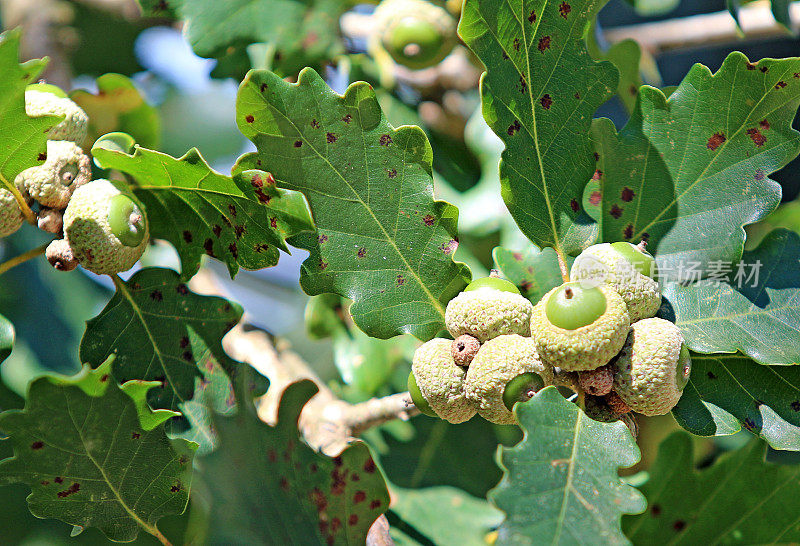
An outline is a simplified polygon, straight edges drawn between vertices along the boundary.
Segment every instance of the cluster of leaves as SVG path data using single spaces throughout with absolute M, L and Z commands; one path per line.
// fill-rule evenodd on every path
M 180 255 L 181 271 L 147 268 L 127 280 L 115 279 L 116 295 L 89 321 L 79 350 L 86 367 L 76 378 L 44 377 L 31 384 L 24 407 L 0 415 L 0 430 L 9 435 L 14 455 L 0 463 L 0 483 L 22 482 L 31 488 L 30 511 L 77 527 L 96 527 L 115 540 L 132 540 L 141 529 L 162 538 L 157 522 L 186 509 L 195 465 L 199 511 L 206 511 L 202 541 L 363 543 L 369 525 L 389 508 L 388 486 L 368 447 L 360 442 L 331 459 L 304 445 L 297 427 L 299 412 L 315 390 L 309 383 L 294 384 L 284 394 L 275 426 L 263 424 L 254 413 L 252 395 L 263 391 L 263 384 L 222 351 L 221 340 L 243 314 L 231 301 L 193 293 L 187 285 L 205 254 L 226 264 L 230 276 L 276 264 L 290 244 L 308 251 L 299 283 L 312 296 L 311 319 L 338 342 L 341 375 L 366 396 L 379 391 L 392 369 L 356 370 L 345 351 L 357 351 L 402 362 L 405 350 L 394 354 L 376 341 L 407 333 L 426 341 L 442 330 L 445 304 L 470 281 L 470 268 L 453 259 L 459 245 L 457 208 L 433 197 L 433 151 L 428 136 L 417 126 L 393 127 L 381 106 L 379 93 L 363 81 L 336 95 L 314 69 L 343 51 L 337 21 L 348 3 L 328 0 L 140 1 L 147 14 L 186 20 L 186 35 L 197 53 L 219 60 L 217 74 L 246 75 L 237 94 L 236 123 L 257 151 L 240 157 L 229 176 L 214 171 L 195 148 L 176 159 L 157 148 L 158 118 L 125 76 L 107 75 L 98 80 L 99 95 L 77 92 L 72 95 L 90 114 L 92 139 L 110 130 L 126 131 L 140 144 L 131 152 L 104 146 L 90 148 L 97 165 L 125 174 L 148 211 L 153 237 L 169 241 Z M 800 154 L 800 135 L 790 127 L 800 101 L 800 58 L 754 62 L 733 52 L 716 73 L 697 64 L 671 94 L 640 83 L 635 43 L 590 55 L 587 34 L 603 0 L 466 0 L 458 30 L 465 44 L 487 68 L 480 89 L 482 117 L 501 141 L 499 183 L 504 202 L 519 229 L 534 245 L 495 248 L 494 263 L 534 302 L 562 280 L 558 266 L 594 242 L 647 240 L 660 265 L 665 302 L 661 315 L 675 320 L 693 353 L 694 371 L 674 418 L 686 430 L 698 435 L 732 434 L 744 426 L 775 448 L 800 452 L 800 236 L 784 229 L 767 233 L 757 248 L 746 252 L 744 226 L 765 218 L 780 202 L 780 187 L 768 177 Z M 624 424 L 592 421 L 553 387 L 515 408 L 525 439 L 500 451 L 502 478 L 487 503 L 447 487 L 413 491 L 399 487 L 389 516 L 398 538 L 422 543 L 453 539 L 452 529 L 433 523 L 456 521 L 464 505 L 475 515 L 459 529 L 467 544 L 494 529 L 502 543 L 643 542 L 667 535 L 688 543 L 732 539 L 759 542 L 794 540 L 795 521 L 785 521 L 769 532 L 759 523 L 773 498 L 766 492 L 796 479 L 794 470 L 763 463 L 764 443 L 757 440 L 698 475 L 685 433 L 668 439 L 641 493 L 617 478 L 618 469 L 639 461 L 639 451 Z M 25 85 L 41 72 L 41 60 L 19 65 L 17 33 L 0 40 L 0 72 L 11 75 L 0 88 L 0 173 L 10 181 L 21 170 L 41 162 L 46 131 L 57 118 L 28 119 L 23 110 Z M 710 504 L 685 502 L 687 495 L 711 498 L 745 464 L 759 475 L 759 490 L 750 487 L 728 500 L 746 499 L 744 516 L 706 527 Z M 616 93 L 632 113 L 619 130 L 607 119 L 592 119 L 597 109 Z M 0 316 L 0 361 L 11 353 L 13 326 Z

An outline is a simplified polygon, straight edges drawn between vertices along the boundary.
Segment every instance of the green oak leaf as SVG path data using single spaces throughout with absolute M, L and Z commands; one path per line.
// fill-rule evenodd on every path
M 96 79 L 98 94 L 83 90 L 77 90 L 70 93 L 70 98 L 84 110 L 89 117 L 88 135 L 82 146 L 87 150 L 100 136 L 113 132 L 124 132 L 130 134 L 138 144 L 146 148 L 157 148 L 160 140 L 160 120 L 157 109 L 147 103 L 130 78 L 120 74 L 110 73 L 101 76 Z
M 553 248 L 545 248 L 541 250 L 532 246 L 529 250 L 518 252 L 509 250 L 502 247 L 496 247 L 493 251 L 494 262 L 506 278 L 519 287 L 521 294 L 535 304 L 550 290 L 563 283 L 557 256 Z M 571 267 L 574 258 L 567 257 L 567 268 Z
M 266 62 L 270 68 L 284 76 L 294 75 L 305 66 L 319 66 L 344 52 L 338 20 L 350 5 L 344 0 L 228 0 L 224 2 L 213 0 L 171 0 L 167 2 L 152 0 L 139 0 L 145 14 L 153 16 L 177 16 L 185 21 L 185 34 L 197 55 L 220 59 L 227 65 L 237 68 L 232 72 L 225 70 L 226 75 L 236 75 L 244 65 L 249 68 L 248 56 L 266 57 L 261 63 Z M 246 46 L 255 45 L 256 52 Z
M 270 174 L 257 169 L 241 172 L 232 177 L 214 172 L 194 147 L 178 159 L 162 153 L 137 146 L 132 154 L 95 146 L 91 152 L 104 168 L 119 170 L 133 176 L 137 183 L 132 189 L 146 207 L 152 237 L 169 240 L 181 255 L 183 276 L 188 279 L 198 271 L 203 254 L 214 256 L 227 264 L 231 278 L 242 268 L 253 270 L 274 266 L 278 261 L 281 249 L 287 253 L 286 238 L 314 227 L 303 196 L 296 192 L 277 189 Z
M 240 87 L 237 105 L 237 121 L 242 132 L 255 143 L 258 152 L 242 157 L 233 172 L 256 168 L 270 170 L 280 186 L 305 193 L 318 231 L 295 238 L 292 243 L 310 250 L 311 256 L 302 264 L 301 285 L 308 294 L 335 293 L 354 300 L 350 310 L 356 324 L 371 337 L 387 338 L 404 332 L 428 340 L 443 328 L 444 306 L 469 282 L 469 269 L 451 258 L 458 245 L 456 237 L 457 209 L 448 203 L 433 200 L 431 164 L 432 150 L 423 130 L 408 125 L 395 129 L 385 119 L 371 85 L 361 82 L 350 85 L 343 97 L 334 93 L 314 70 L 303 69 L 296 84 L 290 84 L 269 71 L 251 71 Z
M 622 521 L 625 532 L 634 544 L 659 544 L 682 545 L 713 544 L 787 544 L 800 542 L 797 514 L 800 509 L 800 497 L 795 493 L 800 474 L 800 465 L 781 465 L 765 462 L 766 443 L 754 439 L 742 448 L 722 455 L 714 464 L 697 472 L 694 467 L 692 439 L 687 433 L 676 432 L 661 443 L 656 460 L 649 472 L 649 480 L 641 488 L 647 499 L 650 510 L 637 516 L 625 516 Z
M 772 13 L 776 21 L 788 29 L 791 29 L 791 20 L 789 8 L 791 0 L 770 0 Z M 743 0 L 726 0 L 727 9 L 735 21 L 737 26 L 741 32 L 741 27 L 739 17 L 739 7 Z
M 610 62 L 594 62 L 587 52 L 584 37 L 588 25 L 604 2 L 597 0 L 582 0 L 558 3 L 541 0 L 466 0 L 459 26 L 459 35 L 489 69 L 480 80 L 483 114 L 491 128 L 505 143 L 500 169 L 503 198 L 521 230 L 540 247 L 551 246 L 561 253 L 577 253 L 594 241 L 594 222 L 581 208 L 583 189 L 593 172 L 594 166 L 588 133 L 593 112 L 612 95 L 618 80 L 617 71 Z
M 705 355 L 692 353 L 692 375 L 677 406 L 672 410 L 672 414 L 681 426 L 693 434 L 701 436 L 719 436 L 733 434 L 744 428 L 760 436 L 776 449 L 800 451 L 800 368 L 796 366 L 764 366 L 743 355 Z
M 685 267 L 694 262 L 704 265 L 717 260 L 739 261 L 745 240 L 742 226 L 760 220 L 776 207 L 780 200 L 780 186 L 768 178 L 769 174 L 781 168 L 800 153 L 800 134 L 790 126 L 800 101 L 800 57 L 780 60 L 765 59 L 753 64 L 741 52 L 730 53 L 717 73 L 697 63 L 667 100 L 660 90 L 646 86 L 641 88 L 636 109 L 624 129 L 617 135 L 608 119 L 595 122 L 593 136 L 601 162 L 603 194 L 602 238 L 606 241 L 646 239 L 657 257 L 663 279 L 685 280 Z
M 441 486 L 419 489 L 391 488 L 393 500 L 390 515 L 399 518 L 399 522 L 390 521 L 392 535 L 397 535 L 396 542 L 403 544 L 413 543 L 408 534 L 402 532 L 404 528 L 411 527 L 415 534 L 421 535 L 428 540 L 427 544 L 457 544 L 461 546 L 487 546 L 486 535 L 502 523 L 503 515 L 483 499 L 476 498 L 455 487 Z
M 760 436 L 776 449 L 800 451 L 800 366 L 763 366 L 742 355 L 705 355 L 693 353 L 691 378 L 678 404 L 673 410 L 673 415 L 680 425 L 693 434 L 706 436 L 732 434 L 739 431 L 742 427 Z
M 800 235 L 780 228 L 767 235 L 756 249 L 745 252 L 739 264 L 720 264 L 720 276 L 686 286 L 671 282 L 665 286 L 663 293 L 674 309 L 676 324 L 680 327 L 687 345 L 693 350 L 704 353 L 733 353 L 740 351 L 763 364 L 783 365 L 800 364 L 800 303 Z
M 0 314 L 0 364 L 11 354 L 14 345 L 15 337 L 15 331 L 12 323 Z
M 149 268 L 138 271 L 127 282 L 115 278 L 116 293 L 99 315 L 89 321 L 80 346 L 81 361 L 97 367 L 109 354 L 117 355 L 112 372 L 119 383 L 132 379 L 153 380 L 161 382 L 161 387 L 152 390 L 148 399 L 153 407 L 175 410 L 194 395 L 196 382 L 212 372 L 215 363 L 221 366 L 229 375 L 235 375 L 236 363 L 225 354 L 221 346 L 221 338 L 241 319 L 242 311 L 240 306 L 222 298 L 195 294 L 189 290 L 175 271 L 158 268 Z
M 43 376 L 30 385 L 25 410 L 9 410 L 0 414 L 0 429 L 9 436 L 14 448 L 14 457 L 0 461 L 0 484 L 24 483 L 31 487 L 28 505 L 32 513 L 39 518 L 56 518 L 78 527 L 97 527 L 109 538 L 116 541 L 133 541 L 141 529 L 160 537 L 156 522 L 163 516 L 183 513 L 188 501 L 192 477 L 192 462 L 195 446 L 184 440 L 170 440 L 163 429 L 165 421 L 177 414 L 166 410 L 151 411 L 145 400 L 146 392 L 155 386 L 155 382 L 131 381 L 119 387 L 110 377 L 112 357 L 95 370 L 85 367 L 76 377 Z
M 515 405 L 514 411 L 525 434 L 523 441 L 513 447 L 500 449 L 500 459 L 505 471 L 502 481 L 489 495 L 489 500 L 506 513 L 506 518 L 499 530 L 498 542 L 506 544 L 569 544 L 578 543 L 629 544 L 620 528 L 620 516 L 640 512 L 646 508 L 645 500 L 637 490 L 621 481 L 617 474 L 619 467 L 629 467 L 639 461 L 640 452 L 627 427 L 622 422 L 602 423 L 589 418 L 574 404 L 565 400 L 555 387 L 548 387 L 538 392 L 529 402 Z
M 298 418 L 305 403 L 318 391 L 312 382 L 305 380 L 289 386 L 282 395 L 275 427 L 259 421 L 252 404 L 243 404 L 234 417 L 219 417 L 214 420 L 219 442 L 216 451 L 198 459 L 199 478 L 204 486 L 197 489 L 209 507 L 209 542 L 213 544 L 364 544 L 369 527 L 388 507 L 389 497 L 385 482 L 365 443 L 356 440 L 333 459 L 314 450 L 304 442 L 298 430 Z
M 47 59 L 35 59 L 19 64 L 19 53 L 21 29 L 13 29 L 0 34 L 0 72 L 3 76 L 0 86 L 0 174 L 8 183 L 13 184 L 16 177 L 20 172 L 30 167 L 40 165 L 46 160 L 47 138 L 47 131 L 63 118 L 56 116 L 47 116 L 32 118 L 26 114 L 24 97 L 26 86 L 35 81 L 47 64 Z M 5 185 L 0 180 L 0 188 Z

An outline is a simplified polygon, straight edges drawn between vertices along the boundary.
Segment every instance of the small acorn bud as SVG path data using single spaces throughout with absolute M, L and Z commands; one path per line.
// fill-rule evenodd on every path
M 58 210 L 45 207 L 42 207 L 39 212 L 37 224 L 40 229 L 49 233 L 57 234 L 61 233 L 63 225 L 63 211 Z
M 78 263 L 69 244 L 66 239 L 59 239 L 51 242 L 46 249 L 45 255 L 50 264 L 57 270 L 62 271 L 69 271 L 73 270 L 77 267 Z
M 581 388 L 588 393 L 595 396 L 602 396 L 611 392 L 614 378 L 612 368 L 608 365 L 589 371 L 584 371 L 578 372 L 578 382 Z
M 608 404 L 614 411 L 616 413 L 620 415 L 628 413 L 632 410 L 625 402 L 617 393 L 612 391 L 606 396 L 606 400 Z
M 464 333 L 453 341 L 451 349 L 453 358 L 456 364 L 463 367 L 468 367 L 480 348 L 480 342 L 474 337 Z

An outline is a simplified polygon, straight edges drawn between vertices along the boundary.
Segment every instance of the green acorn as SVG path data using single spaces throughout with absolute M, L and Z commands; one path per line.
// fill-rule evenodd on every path
M 450 334 L 455 338 L 465 334 L 472 336 L 482 343 L 499 335 L 514 334 L 528 336 L 532 306 L 528 300 L 520 295 L 518 290 L 511 282 L 495 277 L 485 277 L 472 282 L 458 295 L 448 303 L 445 314 L 445 323 Z
M 661 304 L 661 294 L 658 282 L 654 280 L 657 275 L 655 259 L 640 246 L 636 246 L 626 242 L 617 242 L 593 245 L 582 252 L 573 263 L 570 273 L 571 280 L 593 283 L 603 283 L 614 289 L 626 303 L 631 322 L 654 316 Z
M 511 410 L 516 402 L 528 400 L 536 392 L 553 381 L 553 372 L 551 367 L 543 363 L 538 354 L 534 340 L 513 334 L 495 337 L 482 345 L 467 371 L 464 389 L 468 398 L 478 404 L 478 413 L 488 421 L 498 424 L 516 424 L 516 419 Z
M 456 44 L 456 21 L 444 8 L 424 0 L 385 0 L 376 8 L 375 17 L 382 46 L 397 63 L 415 70 L 427 68 L 436 65 L 450 53 Z
M 619 351 L 624 343 L 630 323 L 627 309 L 623 300 L 613 289 L 604 285 L 593 287 L 584 287 L 580 282 L 568 282 L 549 291 L 535 307 L 531 319 L 531 335 L 536 341 L 538 350 L 543 360 L 553 366 L 569 371 L 593 370 L 608 363 Z
M 24 187 L 30 197 L 39 202 L 42 206 L 58 209 L 65 209 L 74 191 L 91 180 L 91 167 L 89 157 L 82 152 L 81 148 L 72 142 L 50 140 L 47 144 L 47 158 L 44 164 L 24 170 L 17 177 L 15 182 L 18 187 Z
M 441 418 L 451 423 L 460 423 L 471 419 L 477 411 L 477 404 L 466 398 L 464 391 L 464 381 L 467 370 L 457 365 L 452 356 L 452 340 L 436 338 L 421 345 L 416 351 L 413 358 L 412 369 L 413 378 L 409 378 L 409 389 L 414 399 L 415 393 L 414 385 L 427 404 L 416 405 L 424 414 L 428 408 Z
M 77 189 L 72 197 L 64 214 L 64 234 L 75 256 L 83 267 L 97 274 L 114 274 L 129 270 L 144 252 L 149 238 L 148 225 L 143 206 L 123 183 L 99 179 Z
M 613 364 L 614 370 L 614 389 L 619 396 L 633 411 L 649 416 L 666 414 L 677 404 L 688 381 L 691 370 L 691 360 L 688 349 L 684 344 L 680 329 L 669 321 L 657 318 L 649 318 L 633 324 L 622 349 Z
M 13 194 L 8 190 L 4 188 L 0 188 L 0 238 L 6 237 L 16 232 L 24 224 L 24 216 Z
M 48 135 L 48 140 L 63 140 L 75 142 L 81 142 L 86 138 L 88 127 L 88 116 L 78 105 L 66 96 L 61 90 L 54 86 L 46 84 L 33 84 L 26 89 L 25 96 L 26 114 L 32 117 L 39 117 L 47 115 L 66 116 L 63 120 L 49 130 Z

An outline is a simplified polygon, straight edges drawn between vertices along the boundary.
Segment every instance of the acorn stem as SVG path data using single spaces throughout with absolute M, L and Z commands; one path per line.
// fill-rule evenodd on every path
M 37 225 L 37 217 L 27 203 L 25 199 L 15 185 L 9 182 L 4 175 L 0 172 L 0 182 L 11 192 L 18 204 L 25 219 L 30 225 Z
M 570 278 L 569 273 L 566 262 L 566 258 L 563 252 L 559 246 L 555 246 L 554 249 L 557 255 L 559 266 L 563 282 L 569 282 Z
M 40 255 L 44 254 L 49 242 L 48 243 L 28 251 L 20 255 L 10 259 L 0 264 L 0 275 L 1 275 L 14 267 Z

